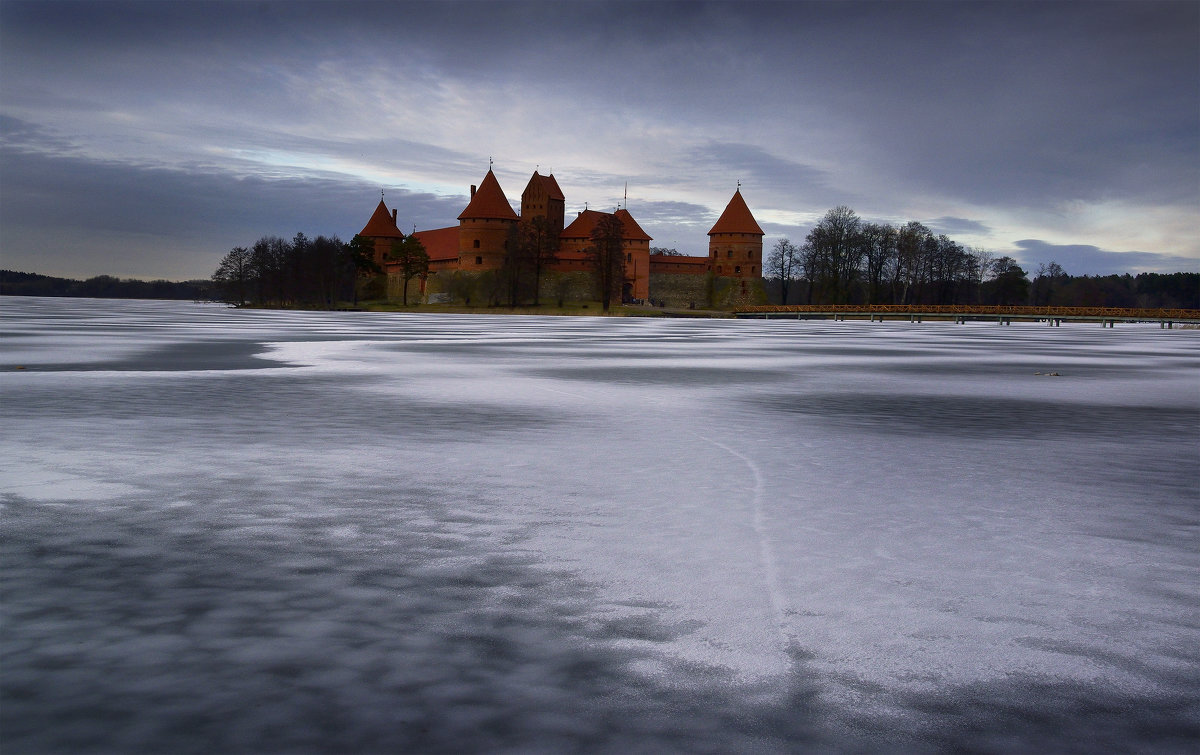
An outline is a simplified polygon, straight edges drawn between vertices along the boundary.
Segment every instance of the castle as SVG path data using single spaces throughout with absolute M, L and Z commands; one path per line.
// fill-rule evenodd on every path
M 609 213 L 588 209 L 579 212 L 569 224 L 565 224 L 565 197 L 554 176 L 533 173 L 521 197 L 521 214 L 515 213 L 490 167 L 480 184 L 470 186 L 470 200 L 458 217 L 459 225 L 413 232 L 429 256 L 429 275 L 420 280 L 420 294 L 434 294 L 438 279 L 457 272 L 480 273 L 501 269 L 512 229 L 537 221 L 551 241 L 557 241 L 555 259 L 546 272 L 552 275 L 589 274 L 594 266 L 587 249 L 593 244 L 592 233 L 603 217 L 615 215 L 621 222 L 624 259 L 623 299 L 627 301 L 659 301 L 674 305 L 712 303 L 714 298 L 747 301 L 762 296 L 762 244 L 764 233 L 741 196 L 740 185 L 709 233 L 709 254 L 705 257 L 651 254 L 651 238 L 624 207 Z M 397 225 L 397 209 L 389 210 L 382 199 L 359 235 L 373 242 L 376 262 L 388 274 L 389 292 L 400 286 L 398 265 L 388 259 L 392 244 L 406 238 Z

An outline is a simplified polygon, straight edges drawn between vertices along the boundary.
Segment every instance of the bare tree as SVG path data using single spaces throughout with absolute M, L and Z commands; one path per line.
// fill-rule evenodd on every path
M 533 274 L 533 306 L 540 306 L 540 284 L 543 271 L 557 262 L 557 253 L 559 246 L 558 236 L 553 230 L 548 220 L 541 216 L 535 216 L 528 223 L 522 225 L 519 243 L 526 258 L 530 261 Z
M 427 275 L 429 266 L 429 258 L 422 243 L 414 236 L 410 235 L 399 241 L 393 242 L 389 256 L 390 261 L 397 263 L 402 281 L 402 304 L 407 307 L 407 290 L 409 281 L 415 277 Z
M 845 206 L 839 206 L 827 212 L 820 222 L 806 235 L 805 252 L 816 278 L 815 284 L 820 292 L 823 303 L 848 303 L 851 290 L 858 277 L 863 254 L 862 221 L 853 210 Z
M 982 289 L 983 283 L 989 278 L 996 256 L 994 252 L 982 248 L 976 247 L 969 250 L 969 253 L 974 260 L 975 285 L 977 300 L 981 302 Z
M 863 249 L 863 257 L 867 286 L 867 304 L 881 303 L 885 280 L 889 280 L 896 265 L 897 243 L 897 231 L 892 225 L 868 223 L 862 227 Z
M 608 313 L 612 299 L 620 299 L 624 275 L 624 252 L 622 247 L 623 225 L 620 219 L 614 215 L 604 214 L 599 219 L 591 234 L 592 243 L 587 252 L 593 264 L 601 299 L 603 311 Z
M 254 276 L 253 258 L 251 252 L 246 247 L 235 247 L 223 258 L 217 270 L 212 277 L 213 282 L 220 286 L 224 300 L 232 303 L 236 302 L 238 306 L 245 305 L 250 284 Z
M 781 294 L 781 303 L 787 305 L 789 295 L 789 284 L 800 271 L 800 260 L 801 250 L 785 237 L 777 241 L 767 259 L 765 271 L 769 277 L 777 278 L 780 282 Z

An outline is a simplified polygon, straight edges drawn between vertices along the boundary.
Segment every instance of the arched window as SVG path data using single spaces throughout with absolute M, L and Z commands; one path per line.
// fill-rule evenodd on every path
M 482 263 L 482 257 L 480 256 L 476 256 L 475 260 L 475 264 L 477 265 L 481 265 Z
M 476 249 L 480 248 L 480 240 L 476 238 L 473 242 L 473 248 L 477 248 Z
M 733 256 L 733 250 L 731 249 L 729 250 L 727 250 L 727 258 L 732 258 Z
M 632 260 L 632 255 L 631 253 L 627 253 L 627 262 L 631 262 Z
M 740 266 L 735 266 L 734 272 L 736 273 L 734 274 L 739 274 L 741 273 L 741 269 Z

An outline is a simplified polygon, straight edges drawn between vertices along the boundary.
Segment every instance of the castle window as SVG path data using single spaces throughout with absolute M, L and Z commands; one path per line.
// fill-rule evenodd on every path
M 476 249 L 480 248 L 480 240 L 476 238 L 473 242 L 473 248 L 477 248 Z
M 481 265 L 482 263 L 482 257 L 480 256 L 476 256 L 475 260 L 475 264 L 477 265 Z
M 733 256 L 733 250 L 729 249 L 731 250 L 727 250 L 727 258 L 732 258 Z
M 739 274 L 741 273 L 741 269 L 740 266 L 735 266 L 734 272 L 736 273 L 734 274 Z
M 627 253 L 627 262 L 631 262 L 632 261 L 632 257 L 631 253 Z

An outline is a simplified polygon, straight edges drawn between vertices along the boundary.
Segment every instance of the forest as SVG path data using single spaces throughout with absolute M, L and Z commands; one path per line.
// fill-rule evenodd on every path
M 1200 309 L 1200 273 L 1150 273 L 1098 276 L 1072 276 L 1054 261 L 1040 266 L 1036 271 L 1025 271 L 1015 259 L 986 250 L 968 248 L 914 221 L 898 226 L 863 221 L 851 208 L 840 206 L 829 211 L 798 246 L 785 237 L 777 241 L 766 258 L 764 272 L 771 303 L 802 304 L 973 304 L 995 305 L 1157 307 Z
M 210 280 L 196 280 L 180 282 L 161 280 L 120 279 L 114 276 L 102 275 L 80 280 L 7 270 L 0 270 L 0 295 L 142 299 L 208 300 L 214 297 L 213 286 Z

